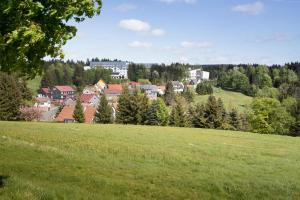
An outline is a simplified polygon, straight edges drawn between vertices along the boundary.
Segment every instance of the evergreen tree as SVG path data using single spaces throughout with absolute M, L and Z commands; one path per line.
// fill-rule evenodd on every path
M 199 83 L 196 87 L 196 92 L 200 95 L 205 95 L 212 94 L 213 92 L 213 88 L 210 82 L 206 81 Z
M 11 75 L 5 74 L 7 73 L 1 73 L 0 71 L 0 120 L 15 120 L 19 119 L 20 113 L 20 108 L 22 99 L 22 95 L 17 83 L 16 82 L 15 78 Z
M 146 124 L 147 118 L 147 112 L 149 108 L 149 99 L 146 93 L 141 93 L 138 91 L 134 93 L 135 98 L 137 99 L 136 104 L 137 102 L 137 109 L 138 109 L 136 113 L 137 124 Z
M 229 124 L 232 126 L 233 130 L 239 130 L 240 128 L 240 121 L 238 113 L 236 109 L 232 109 L 229 113 Z
M 204 117 L 206 118 L 206 123 L 207 128 L 219 128 L 219 110 L 217 101 L 215 97 L 213 96 L 209 96 L 208 100 L 205 107 L 205 113 Z
M 204 116 L 205 110 L 205 106 L 201 104 L 197 104 L 196 107 L 190 107 L 189 111 L 190 123 L 192 127 L 199 128 L 203 128 L 207 127 L 206 122 L 206 120 Z
M 189 88 L 185 85 L 184 91 L 183 91 L 182 95 L 186 100 L 186 101 L 190 103 L 194 101 L 194 97 L 195 95 L 193 91 L 191 91 L 193 90 Z
M 151 105 L 148 110 L 147 115 L 147 124 L 150 125 L 166 126 L 168 123 L 168 118 L 169 118 L 168 114 L 168 110 L 163 100 L 159 98 L 157 100 L 153 101 Z
M 97 124 L 98 123 L 107 124 L 112 123 L 112 109 L 110 105 L 109 105 L 105 94 L 103 94 L 100 100 L 100 103 L 95 114 L 95 119 Z
M 117 122 L 119 123 L 126 124 L 130 124 L 134 120 L 132 117 L 132 112 L 130 104 L 131 103 L 130 96 L 128 89 L 129 88 L 124 88 L 122 93 L 119 97 L 118 103 L 117 114 Z
M 174 104 L 175 96 L 175 95 L 172 82 L 168 82 L 166 86 L 165 95 L 164 94 L 164 99 L 166 103 L 166 105 L 170 106 Z
M 187 126 L 187 124 L 185 112 L 182 102 L 178 99 L 180 98 L 176 98 L 176 100 L 175 104 L 172 109 L 170 117 L 169 125 L 179 127 L 183 127 Z
M 227 122 L 227 115 L 223 102 L 221 98 L 218 98 L 217 104 L 218 106 L 218 113 L 216 121 L 217 122 L 216 127 L 217 128 L 219 128 L 220 127 L 224 129 L 228 129 L 229 128 L 228 126 L 229 124 Z
M 73 114 L 73 118 L 74 118 L 76 122 L 80 123 L 84 123 L 85 121 L 84 113 L 83 111 L 83 107 L 81 103 L 80 99 L 78 96 L 76 103 L 75 109 Z

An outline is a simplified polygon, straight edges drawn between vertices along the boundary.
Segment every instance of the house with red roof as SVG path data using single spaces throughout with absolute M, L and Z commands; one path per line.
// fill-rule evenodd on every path
M 115 98 L 119 97 L 122 93 L 123 89 L 123 85 L 119 84 L 107 84 L 107 88 L 105 88 L 104 92 L 108 100 L 113 100 L 113 98 Z
M 73 116 L 73 115 L 75 108 L 74 106 L 65 106 L 59 114 L 55 120 L 55 121 L 59 122 L 68 123 L 74 123 L 76 122 Z M 94 116 L 96 112 L 96 108 L 91 106 L 84 106 L 84 111 L 85 123 L 90 123 L 88 124 L 94 123 Z
M 51 91 L 51 98 L 54 100 L 63 100 L 69 98 L 74 99 L 75 97 L 76 91 L 72 86 L 64 85 L 62 86 L 54 86 Z
M 96 94 L 83 94 L 80 96 L 80 100 L 82 104 L 86 106 L 90 106 L 97 107 L 99 103 L 100 99 L 99 98 Z
M 51 92 L 49 88 L 41 88 L 39 92 L 39 96 L 42 97 L 49 97 L 50 99 L 51 95 Z

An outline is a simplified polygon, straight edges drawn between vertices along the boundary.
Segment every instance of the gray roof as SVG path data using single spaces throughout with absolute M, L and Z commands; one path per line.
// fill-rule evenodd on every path
M 158 91 L 158 89 L 156 85 L 141 85 L 140 88 L 142 90 L 147 90 Z

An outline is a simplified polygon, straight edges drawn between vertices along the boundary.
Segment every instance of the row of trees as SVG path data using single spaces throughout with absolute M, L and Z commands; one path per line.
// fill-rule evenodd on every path
M 174 63 L 170 65 L 160 64 L 162 65 L 156 64 L 153 65 L 149 68 L 142 64 L 130 64 L 128 70 L 128 78 L 132 81 L 137 81 L 141 79 L 146 79 L 150 80 L 153 84 L 165 84 L 170 81 L 174 81 L 181 80 L 185 79 L 187 77 L 187 73 L 190 66 L 188 65 L 178 63 Z
M 56 61 L 51 62 L 46 62 L 44 68 L 44 72 L 41 83 L 41 87 L 51 87 L 57 85 L 74 85 L 79 88 L 83 88 L 85 85 L 94 84 L 101 79 L 108 83 L 112 81 L 111 76 L 112 70 L 101 68 L 97 68 L 84 71 L 84 62 L 76 62 L 70 61 L 66 62 Z

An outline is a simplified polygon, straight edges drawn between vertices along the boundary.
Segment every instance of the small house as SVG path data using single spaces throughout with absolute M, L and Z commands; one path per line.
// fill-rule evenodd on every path
M 156 100 L 157 98 L 158 93 L 158 89 L 156 85 L 141 85 L 140 88 L 141 91 L 145 93 L 146 93 L 150 100 Z
M 64 86 L 54 86 L 51 91 L 51 96 L 53 100 L 63 100 L 69 98 L 70 98 L 74 99 L 75 97 L 76 91 L 73 87 L 66 85 Z
M 184 84 L 178 81 L 172 81 L 173 89 L 175 93 L 182 93 L 184 90 Z

